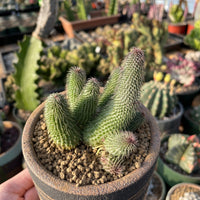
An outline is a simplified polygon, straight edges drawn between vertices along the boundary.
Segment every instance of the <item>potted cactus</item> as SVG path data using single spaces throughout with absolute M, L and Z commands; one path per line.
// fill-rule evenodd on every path
M 185 20 L 187 16 L 188 10 L 187 1 L 185 0 L 179 0 L 179 3 L 177 4 L 173 4 L 171 3 L 168 13 L 168 17 L 170 22 L 168 25 L 168 32 L 172 33 L 185 35 L 186 34 L 187 26 L 187 22 L 186 24 Z M 182 7 L 183 3 L 185 8 L 183 9 Z
M 184 130 L 189 133 L 194 134 L 194 133 L 199 134 L 200 134 L 200 104 L 199 106 L 193 107 L 190 108 L 185 111 L 183 117 Z
M 13 176 L 22 170 L 22 158 L 21 141 L 22 131 L 18 124 L 14 122 L 10 121 L 2 121 L 2 119 L 0 119 L 0 183 L 4 182 L 5 181 Z
M 51 94 L 44 103 L 39 106 L 31 115 L 26 124 L 24 129 L 22 141 L 23 154 L 28 168 L 35 184 L 41 199 L 49 198 L 56 199 L 121 199 L 144 199 L 151 176 L 154 170 L 159 150 L 160 141 L 158 128 L 154 119 L 147 110 L 139 101 L 140 90 L 142 85 L 144 73 L 144 56 L 142 51 L 134 47 L 122 64 L 121 68 L 117 68 L 111 75 L 103 91 L 99 95 L 99 83 L 94 77 L 86 81 L 85 71 L 76 67 L 71 69 L 67 75 L 66 88 L 66 93 L 59 93 Z
M 167 61 L 167 72 L 171 74 L 172 79 L 176 80 L 175 89 L 176 87 L 176 94 L 177 94 L 180 101 L 184 106 L 188 106 L 191 105 L 193 99 L 196 95 L 198 92 L 200 88 L 199 82 L 197 78 L 200 74 L 200 68 L 199 63 L 187 59 L 180 55 L 177 56 L 172 59 Z
M 154 80 L 145 83 L 142 88 L 141 100 L 143 103 L 150 111 L 153 116 L 156 117 L 158 125 L 162 134 L 163 135 L 172 133 L 178 131 L 181 119 L 183 112 L 183 108 L 181 104 L 177 102 L 177 97 L 174 91 L 174 81 L 170 81 L 170 75 L 168 74 L 164 77 L 162 73 L 158 72 L 154 73 Z
M 173 134 L 169 136 L 169 135 L 163 138 L 161 142 L 161 148 L 159 157 L 158 162 L 157 170 L 160 175 L 161 175 L 168 185 L 172 186 L 178 183 L 184 182 L 195 183 L 199 184 L 200 182 L 199 170 L 200 168 L 200 161 L 199 163 L 200 154 L 199 156 L 200 148 L 199 137 L 196 135 L 191 135 L 191 136 L 184 134 L 176 133 L 178 134 Z
M 174 185 L 168 192 L 166 198 L 166 200 L 187 200 L 192 199 L 197 200 L 195 199 L 200 199 L 200 186 L 196 184 L 188 183 L 181 183 Z

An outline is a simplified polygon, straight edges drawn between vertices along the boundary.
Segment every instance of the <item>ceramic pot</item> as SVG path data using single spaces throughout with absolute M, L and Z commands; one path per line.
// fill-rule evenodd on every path
M 9 121 L 3 121 L 4 129 L 6 129 L 10 128 L 14 126 L 17 130 L 19 133 L 18 139 L 16 141 L 13 146 L 6 151 L 1 154 L 0 155 L 0 183 L 4 182 L 5 181 L 15 175 L 22 170 L 22 155 L 21 142 L 22 130 L 20 126 L 17 123 Z
M 200 182 L 200 176 L 195 176 L 185 175 L 178 172 L 168 166 L 159 155 L 157 166 L 157 171 L 162 177 L 167 184 L 172 187 L 173 186 L 179 183 L 186 182 L 190 183 L 194 183 L 199 184 Z M 164 142 L 168 140 L 169 136 L 169 135 L 163 138 L 161 142 L 161 146 L 162 146 Z
M 173 24 L 175 23 L 169 23 L 168 26 L 168 32 L 171 33 L 185 35 L 186 33 L 187 27 L 187 23 L 179 23 Z
M 200 186 L 196 184 L 186 183 L 181 183 L 179 184 L 178 184 L 172 187 L 168 192 L 166 198 L 166 200 L 176 200 L 185 195 L 183 194 L 186 192 L 195 192 L 199 194 L 200 192 Z
M 64 199 L 73 200 L 77 199 L 82 200 L 103 200 L 107 199 L 124 200 L 130 199 L 135 200 L 141 200 L 145 198 L 145 194 L 147 190 L 149 183 L 151 177 L 153 173 L 159 152 L 160 144 L 160 134 L 155 120 L 144 106 L 142 106 L 143 113 L 145 113 L 145 118 L 149 123 L 151 130 L 151 140 L 150 144 L 149 153 L 142 164 L 142 166 L 125 176 L 117 180 L 103 184 L 97 185 L 90 185 L 82 186 L 77 188 L 75 184 L 70 183 L 66 180 L 62 180 L 54 175 L 43 166 L 39 161 L 34 150 L 32 141 L 32 137 L 36 123 L 38 122 L 40 114 L 43 113 L 44 103 L 43 103 L 33 112 L 27 121 L 23 131 L 22 146 L 24 158 L 27 166 L 34 182 L 39 195 L 41 200 L 55 199 L 64 200 Z
M 157 120 L 157 121 L 161 134 L 164 135 L 170 134 L 178 132 L 182 116 L 184 111 L 183 107 L 181 103 L 178 104 L 179 109 L 179 113 L 172 118 L 167 119 L 163 120 Z
M 187 35 L 191 33 L 190 32 L 194 29 L 194 23 L 190 23 L 192 22 L 188 23 L 187 28 L 187 34 L 186 32 Z

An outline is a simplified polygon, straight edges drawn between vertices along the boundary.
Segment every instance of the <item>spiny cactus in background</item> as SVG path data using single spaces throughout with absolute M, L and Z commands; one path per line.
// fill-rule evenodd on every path
M 199 169 L 200 165 L 200 144 L 199 139 L 197 135 L 187 136 L 189 135 L 178 134 L 174 134 L 170 136 L 168 142 L 168 150 L 165 155 L 165 159 L 169 162 L 178 165 L 181 169 L 190 174 L 196 170 Z
M 132 28 L 138 32 L 138 38 L 135 43 L 135 44 L 138 48 L 145 49 L 145 66 L 149 68 L 160 66 L 162 64 L 164 43 L 165 44 L 168 37 L 167 23 L 156 21 L 158 20 L 151 20 L 144 16 L 137 13 L 133 13 L 132 24 Z
M 14 63 L 15 69 L 14 80 L 15 78 L 15 84 L 17 85 L 17 89 L 15 93 L 15 97 L 16 105 L 17 108 L 29 111 L 32 111 L 39 105 L 38 94 L 36 90 L 38 87 L 36 83 L 39 78 L 38 74 L 36 73 L 39 68 L 38 61 L 40 58 L 40 54 L 43 49 L 42 42 L 38 39 L 34 37 L 26 36 L 25 36 L 23 40 L 19 44 L 20 49 L 17 53 L 18 60 L 17 63 Z
M 66 57 L 68 53 L 68 51 L 61 48 L 60 46 L 54 45 L 48 49 L 46 55 L 43 51 L 43 54 L 38 63 L 39 64 L 39 68 L 37 72 L 41 79 L 52 82 L 55 85 L 64 85 L 65 81 L 65 76 L 66 72 L 70 67 L 70 65 L 68 61 L 67 63 Z
M 107 136 L 104 142 L 105 149 L 109 154 L 109 155 L 113 157 L 117 157 L 117 159 L 127 157 L 133 152 L 136 152 L 137 148 L 137 137 L 132 133 L 134 132 L 124 131 L 120 131 L 116 133 L 114 133 L 112 134 Z
M 145 83 L 142 88 L 141 100 L 144 105 L 150 110 L 151 114 L 159 119 L 163 119 L 162 118 L 171 114 L 177 103 L 177 96 L 175 95 L 173 86 L 168 82 L 167 78 L 165 78 L 165 82 L 161 82 L 161 81 L 163 78 L 163 77 L 162 73 L 158 73 L 157 75 L 154 75 L 154 80 Z
M 109 0 L 108 17 L 109 16 L 118 14 L 118 0 Z
M 190 114 L 191 120 L 192 120 L 197 123 L 200 124 L 200 105 L 195 107 L 194 107 L 190 109 Z
M 180 55 L 178 55 L 178 56 L 172 59 L 167 61 L 167 68 L 168 74 L 169 72 L 171 76 L 173 80 L 174 79 L 180 84 L 187 87 L 188 86 L 192 85 L 195 82 L 196 78 L 195 76 L 198 75 L 198 65 L 194 62 L 186 59 Z
M 106 108 L 102 110 L 99 114 L 86 128 L 83 133 L 85 143 L 94 146 L 101 144 L 106 137 L 116 131 L 122 130 L 126 129 L 131 121 L 134 123 L 134 118 L 136 115 L 139 97 L 140 95 L 140 90 L 143 83 L 144 68 L 143 63 L 144 65 L 144 55 L 142 51 L 134 47 L 123 62 L 121 66 L 122 70 L 119 83 L 117 87 L 113 96 L 112 102 L 110 102 Z
M 87 20 L 87 16 L 85 4 L 85 0 L 77 0 L 77 11 L 78 19 L 83 20 Z
M 62 148 L 67 149 L 71 149 L 77 146 L 79 143 L 81 139 L 80 130 L 78 126 L 76 125 L 76 121 L 71 117 L 67 102 L 63 95 L 59 94 L 51 94 L 47 99 L 45 105 L 44 114 L 45 120 L 47 127 L 48 132 L 51 138 L 54 142 L 57 145 Z
M 80 68 L 85 70 L 87 75 L 90 74 L 91 70 L 95 68 L 99 63 L 100 59 L 100 55 L 95 51 L 97 46 L 95 43 L 90 43 L 92 44 L 86 43 L 84 43 L 84 44 L 80 46 L 76 49 L 71 51 L 67 54 L 66 60 L 68 61 L 71 66 L 79 66 Z
M 64 3 L 64 7 L 66 16 L 69 21 L 74 21 L 75 20 L 74 11 L 72 9 L 72 5 L 71 0 L 66 0 L 62 3 Z
M 180 4 L 173 4 L 173 5 L 171 4 L 168 12 L 168 16 L 171 22 L 175 23 L 182 22 L 185 20 L 188 12 L 187 1 L 185 0 L 180 0 L 179 3 Z M 183 3 L 185 4 L 185 8 L 183 10 L 182 6 L 182 2 Z

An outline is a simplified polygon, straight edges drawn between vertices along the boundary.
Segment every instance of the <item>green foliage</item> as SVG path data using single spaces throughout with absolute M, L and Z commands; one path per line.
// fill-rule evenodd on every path
M 47 99 L 45 104 L 44 115 L 49 135 L 54 142 L 54 143 L 60 147 L 67 149 L 71 149 L 78 145 L 80 141 L 81 137 L 80 136 L 80 130 L 76 124 L 76 121 L 72 117 L 70 114 L 70 111 L 67 104 L 66 100 L 63 95 L 59 94 L 51 94 Z
M 200 50 L 200 27 L 199 29 L 200 20 L 199 20 L 195 22 L 195 27 L 189 34 L 184 37 L 184 41 L 187 45 L 196 50 Z
M 175 94 L 173 87 L 169 86 L 171 85 L 167 83 L 154 80 L 153 81 L 147 82 L 143 85 L 142 89 L 141 100 L 144 105 L 150 110 L 151 114 L 159 119 L 163 119 L 162 118 L 170 115 L 175 107 L 177 103 L 177 97 Z
M 66 72 L 70 67 L 70 65 L 68 61 L 67 63 L 66 57 L 68 53 L 68 51 L 63 49 L 59 46 L 55 46 L 57 45 L 50 47 L 47 51 L 46 56 L 44 53 L 40 59 L 38 63 L 39 64 L 39 68 L 37 72 L 41 79 L 51 82 L 55 85 L 60 86 L 60 85 L 64 85 L 65 81 L 65 76 Z
M 200 164 L 200 147 L 199 138 L 195 135 L 190 136 L 186 135 L 178 134 L 174 134 L 170 136 L 168 142 L 168 150 L 165 155 L 165 159 L 169 162 L 178 165 L 181 169 L 190 174 L 199 168 Z
M 39 67 L 37 63 L 40 57 L 40 54 L 43 48 L 42 43 L 39 39 L 35 38 L 36 37 L 25 36 L 22 42 L 19 43 L 20 50 L 19 50 L 17 54 L 18 61 L 14 64 L 15 68 L 15 72 L 14 76 L 15 82 L 17 89 L 15 93 L 16 107 L 25 110 L 33 111 L 38 105 L 39 103 L 38 96 L 38 92 L 37 94 L 36 90 L 38 87 L 36 83 L 38 79 L 37 71 Z

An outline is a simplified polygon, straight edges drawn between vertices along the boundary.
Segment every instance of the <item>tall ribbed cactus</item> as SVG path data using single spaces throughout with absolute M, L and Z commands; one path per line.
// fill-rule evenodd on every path
M 76 122 L 71 116 L 66 100 L 63 95 L 54 93 L 56 94 L 51 94 L 47 99 L 45 105 L 44 114 L 45 120 L 47 127 L 48 132 L 51 138 L 54 142 L 54 143 L 60 147 L 68 149 L 71 149 L 75 147 L 79 144 L 81 138 L 80 134 L 80 130 L 76 124 Z
M 167 83 L 161 82 L 154 80 L 155 81 L 151 81 L 144 84 L 142 88 L 141 100 L 144 105 L 149 109 L 152 115 L 161 119 L 165 116 L 166 116 L 172 113 L 172 111 L 175 107 L 177 103 L 177 98 L 172 87 Z
M 174 134 L 170 136 L 168 140 L 168 150 L 165 155 L 165 158 L 167 161 L 177 165 L 186 172 L 190 174 L 191 173 L 200 168 L 200 142 L 199 138 L 195 135 L 190 136 L 181 134 Z
M 122 70 L 119 84 L 116 90 L 112 101 L 106 108 L 102 110 L 99 114 L 86 128 L 83 133 L 85 143 L 94 146 L 98 144 L 101 144 L 106 137 L 116 131 L 122 130 L 126 128 L 136 115 L 136 111 L 137 103 L 139 99 L 140 95 L 140 90 L 143 83 L 144 69 L 144 55 L 142 51 L 134 47 L 125 59 L 122 64 Z

